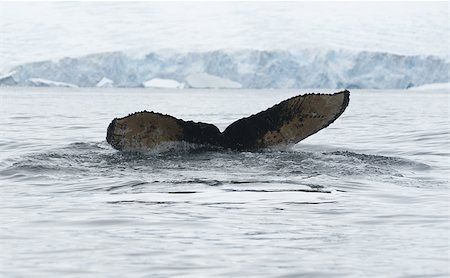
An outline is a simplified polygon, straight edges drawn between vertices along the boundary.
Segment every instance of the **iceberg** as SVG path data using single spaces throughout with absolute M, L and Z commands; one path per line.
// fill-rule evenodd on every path
M 156 78 L 143 82 L 143 86 L 146 88 L 170 88 L 175 89 L 184 88 L 184 84 L 172 79 L 167 79 Z
M 77 88 L 78 86 L 72 84 L 61 82 L 60 82 L 49 80 L 38 78 L 31 78 L 28 80 L 30 84 L 36 87 L 60 87 L 73 88 Z
M 208 88 L 217 89 L 221 89 L 225 88 L 230 89 L 237 89 L 242 88 L 241 84 L 225 78 L 223 78 L 205 73 L 196 73 L 190 75 L 185 78 L 186 84 L 191 88 L 197 88 L 204 89 Z
M 8 73 L 4 75 L 1 75 L 0 78 L 0 86 L 16 86 L 18 84 L 16 80 L 15 80 L 13 76 L 13 75 L 17 72 L 13 71 Z
M 108 88 L 113 87 L 114 82 L 112 80 L 105 77 L 103 77 L 95 86 L 95 87 L 104 88 Z
M 8 77 L 8 86 L 43 86 L 49 82 L 30 82 L 30 78 L 75 85 L 81 87 L 96 87 L 97 85 L 119 87 L 138 87 L 149 86 L 162 87 L 179 86 L 173 82 L 186 83 L 186 87 L 191 88 L 297 89 L 316 88 L 339 89 L 345 88 L 378 89 L 404 89 L 434 83 L 449 83 L 450 62 L 446 57 L 432 56 L 411 56 L 388 53 L 350 50 L 335 50 L 305 49 L 293 51 L 243 49 L 245 50 L 222 50 L 198 52 L 183 52 L 165 51 L 151 52 L 141 56 L 136 56 L 122 52 L 107 52 L 78 57 L 29 63 L 10 68 L 8 72 L 14 72 L 14 78 Z

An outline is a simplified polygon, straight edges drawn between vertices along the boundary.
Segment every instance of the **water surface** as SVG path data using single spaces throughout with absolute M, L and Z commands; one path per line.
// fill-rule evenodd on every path
M 5 277 L 64 276 L 83 277 L 116 276 L 139 277 L 177 277 L 243 276 L 256 277 L 378 277 L 382 276 L 405 277 L 417 276 L 446 277 L 449 273 L 449 155 L 448 92 L 428 91 L 352 91 L 348 110 L 331 126 L 292 147 L 256 152 L 240 152 L 183 146 L 146 153 L 121 153 L 111 148 L 105 141 L 106 127 L 112 119 L 140 110 L 158 111 L 188 120 L 203 121 L 215 124 L 222 130 L 233 121 L 267 108 L 288 97 L 312 91 L 254 90 L 185 90 L 2 88 L 0 92 L 0 123 L 2 127 L 0 139 L 0 274 Z

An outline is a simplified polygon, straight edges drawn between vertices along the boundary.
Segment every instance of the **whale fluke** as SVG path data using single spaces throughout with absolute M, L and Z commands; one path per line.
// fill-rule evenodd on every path
M 227 127 L 222 134 L 215 125 L 200 122 L 186 121 L 167 115 L 159 113 L 143 111 L 132 114 L 122 118 L 116 118 L 108 125 L 106 140 L 116 149 L 126 151 L 143 151 L 154 148 L 164 143 L 175 142 L 184 142 L 222 147 L 239 150 L 254 150 L 273 146 L 294 144 L 328 126 L 340 116 L 348 105 L 350 92 L 346 90 L 333 94 L 310 94 L 293 97 L 282 102 L 266 110 L 245 118 L 236 121 Z

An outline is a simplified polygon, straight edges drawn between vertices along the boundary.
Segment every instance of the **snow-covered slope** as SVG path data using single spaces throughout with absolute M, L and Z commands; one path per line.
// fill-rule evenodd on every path
M 184 51 L 209 51 L 227 49 L 295 50 L 301 48 L 348 49 L 394 53 L 404 55 L 433 55 L 448 58 L 449 18 L 448 1 L 241 1 L 165 1 L 34 1 L 31 5 L 24 1 L 0 1 L 0 72 L 6 72 L 7 68 L 25 63 L 64 57 L 73 57 L 103 52 L 130 50 L 140 53 L 173 48 Z
M 450 64 L 446 59 L 434 56 L 410 56 L 376 52 L 341 50 L 306 50 L 295 51 L 225 50 L 180 53 L 174 52 L 152 52 L 140 57 L 128 55 L 123 52 L 103 53 L 74 58 L 65 58 L 55 61 L 51 60 L 20 65 L 11 69 L 7 79 L 16 81 L 8 86 L 39 86 L 30 80 L 37 78 L 84 87 L 95 87 L 103 80 L 108 80 L 108 86 L 121 87 L 141 87 L 146 82 L 155 78 L 172 80 L 181 83 L 191 84 L 191 87 L 203 87 L 282 88 L 407 88 L 432 83 L 449 83 Z M 203 83 L 197 84 L 200 79 Z

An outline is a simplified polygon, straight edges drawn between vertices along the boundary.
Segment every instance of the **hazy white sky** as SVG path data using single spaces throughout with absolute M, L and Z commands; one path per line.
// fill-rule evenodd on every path
M 371 3 L 341 2 L 265 2 L 261 3 L 249 2 L 182 2 L 161 3 L 157 2 L 39 2 L 32 3 L 0 2 L 0 63 L 4 65 L 18 64 L 22 62 L 116 50 L 130 50 L 143 51 L 163 49 L 186 50 L 206 50 L 228 48 L 286 49 L 293 50 L 301 48 L 333 48 L 358 49 L 406 54 L 430 54 L 444 56 L 448 54 L 449 19 L 448 2 L 404 2 L 400 3 L 386 2 Z

